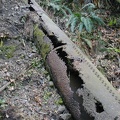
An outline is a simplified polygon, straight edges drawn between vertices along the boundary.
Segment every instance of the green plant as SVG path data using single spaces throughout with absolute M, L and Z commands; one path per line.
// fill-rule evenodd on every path
M 61 105 L 64 103 L 63 102 L 63 101 L 61 97 L 56 101 L 57 106 L 58 105 L 62 104 Z
M 112 26 L 116 25 L 117 21 L 116 18 L 110 18 L 110 20 L 108 24 L 108 26 Z
M 3 45 L 3 41 L 1 39 L 0 43 L 0 47 L 4 46 Z
M 10 45 L 11 46 L 6 46 L 2 44 L 4 43 L 0 43 L 0 55 L 2 55 L 8 58 L 8 59 L 12 57 L 13 57 L 14 53 L 16 49 L 16 46 Z
M 120 53 L 120 49 L 111 47 L 110 47 L 106 49 L 110 52 Z
M 0 99 L 0 107 L 3 108 L 6 106 L 6 101 L 4 99 Z
M 32 68 L 39 67 L 40 67 L 40 60 L 38 60 L 35 58 L 34 58 L 31 63 Z
M 48 100 L 52 95 L 52 92 L 45 91 L 44 97 L 43 95 L 44 100 Z
M 51 8 L 54 12 L 56 14 L 62 15 L 66 16 L 68 14 L 66 13 L 71 13 L 71 10 L 67 7 L 63 1 L 64 0 L 49 0 L 51 1 L 46 0 L 46 1 L 40 3 L 44 6 L 47 6 L 49 10 Z
M 95 29 L 95 26 L 99 25 L 103 25 L 105 24 L 102 19 L 103 18 L 98 17 L 95 12 L 94 7 L 95 9 L 95 5 L 91 3 L 87 3 L 89 4 L 84 5 L 79 12 L 72 13 L 70 16 L 68 23 L 66 24 L 67 28 L 69 25 L 72 32 L 76 31 L 74 30 L 79 30 L 81 33 L 83 29 L 86 29 L 87 32 L 91 33 L 93 29 L 94 27 Z
M 120 26 L 120 19 L 119 15 L 115 15 L 117 16 L 111 16 L 106 20 L 108 25 L 108 26 L 113 27 L 114 27 L 117 28 L 115 27 L 119 28 Z

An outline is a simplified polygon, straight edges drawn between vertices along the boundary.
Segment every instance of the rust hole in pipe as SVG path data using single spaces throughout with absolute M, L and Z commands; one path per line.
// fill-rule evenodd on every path
M 103 105 L 99 102 L 98 101 L 94 104 L 96 105 L 96 112 L 99 113 L 104 112 L 104 110 Z

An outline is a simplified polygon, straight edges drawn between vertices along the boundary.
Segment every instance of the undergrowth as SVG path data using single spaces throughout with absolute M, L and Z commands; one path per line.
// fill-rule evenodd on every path
M 96 51 L 96 55 L 98 51 L 103 52 L 105 51 L 110 52 L 114 52 L 117 54 L 119 54 L 120 52 L 120 48 L 117 46 L 111 46 L 108 41 L 104 40 L 104 38 L 102 38 L 102 35 L 101 28 L 114 27 L 118 27 L 120 23 L 120 21 L 119 17 L 115 17 L 108 15 L 109 16 L 105 16 L 106 12 L 105 10 L 98 8 L 98 4 L 94 3 L 85 2 L 86 4 L 81 3 L 83 2 L 78 2 L 73 0 L 69 1 L 70 2 L 63 0 L 43 0 L 45 1 L 40 1 L 40 5 L 44 7 L 47 11 L 52 11 L 53 15 L 58 17 L 58 19 L 62 19 L 64 22 L 66 30 L 72 35 L 68 36 L 73 40 L 71 41 L 78 43 L 81 48 L 88 49 L 83 51 L 89 51 L 89 49 L 95 53 Z M 105 5 L 108 5 L 110 9 L 110 6 L 108 4 L 108 2 L 105 2 Z M 95 41 L 95 46 L 94 44 Z

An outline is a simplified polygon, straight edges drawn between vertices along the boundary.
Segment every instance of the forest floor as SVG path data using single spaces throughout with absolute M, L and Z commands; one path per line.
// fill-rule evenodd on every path
M 71 118 L 71 116 L 63 104 L 63 102 L 61 98 L 58 93 L 57 89 L 54 86 L 47 71 L 45 69 L 43 61 L 40 55 L 39 54 L 37 49 L 32 41 L 28 40 L 27 40 L 24 27 L 24 19 L 26 15 L 30 13 L 29 9 L 26 6 L 22 1 L 23 0 L 10 0 L 8 1 L 3 1 L 2 7 L 0 15 L 0 120 L 67 120 Z
M 45 69 L 43 61 L 41 57 L 38 52 L 37 48 L 35 47 L 34 43 L 26 38 L 26 34 L 24 26 L 24 20 L 30 12 L 24 3 L 20 0 L 3 0 L 2 9 L 0 9 L 0 120 L 68 120 L 72 119 L 71 116 L 65 107 L 62 100 L 52 82 L 48 73 Z M 75 43 L 81 48 L 83 45 L 84 51 L 92 61 L 98 68 L 108 79 L 119 92 L 120 88 L 120 52 L 115 52 L 114 48 L 120 46 L 120 28 L 113 29 L 112 27 L 107 28 L 99 27 L 98 31 L 103 32 L 101 37 L 105 40 L 100 42 L 109 43 L 113 48 L 113 50 L 109 52 L 108 51 L 102 52 L 99 51 L 97 45 L 100 49 L 107 45 L 101 43 L 92 38 L 93 49 L 89 49 L 89 47 L 84 44 L 82 45 L 77 41 L 72 40 Z M 58 26 L 66 32 L 68 36 L 72 38 L 71 33 L 67 31 L 67 30 L 61 21 L 58 17 L 54 17 L 54 15 L 49 14 L 53 20 L 59 19 Z

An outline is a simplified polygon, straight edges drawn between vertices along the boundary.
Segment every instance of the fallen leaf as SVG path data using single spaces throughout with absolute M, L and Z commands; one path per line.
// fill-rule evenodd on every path
M 36 102 L 39 103 L 40 107 L 41 105 L 41 100 L 39 96 L 36 96 L 34 97 Z

